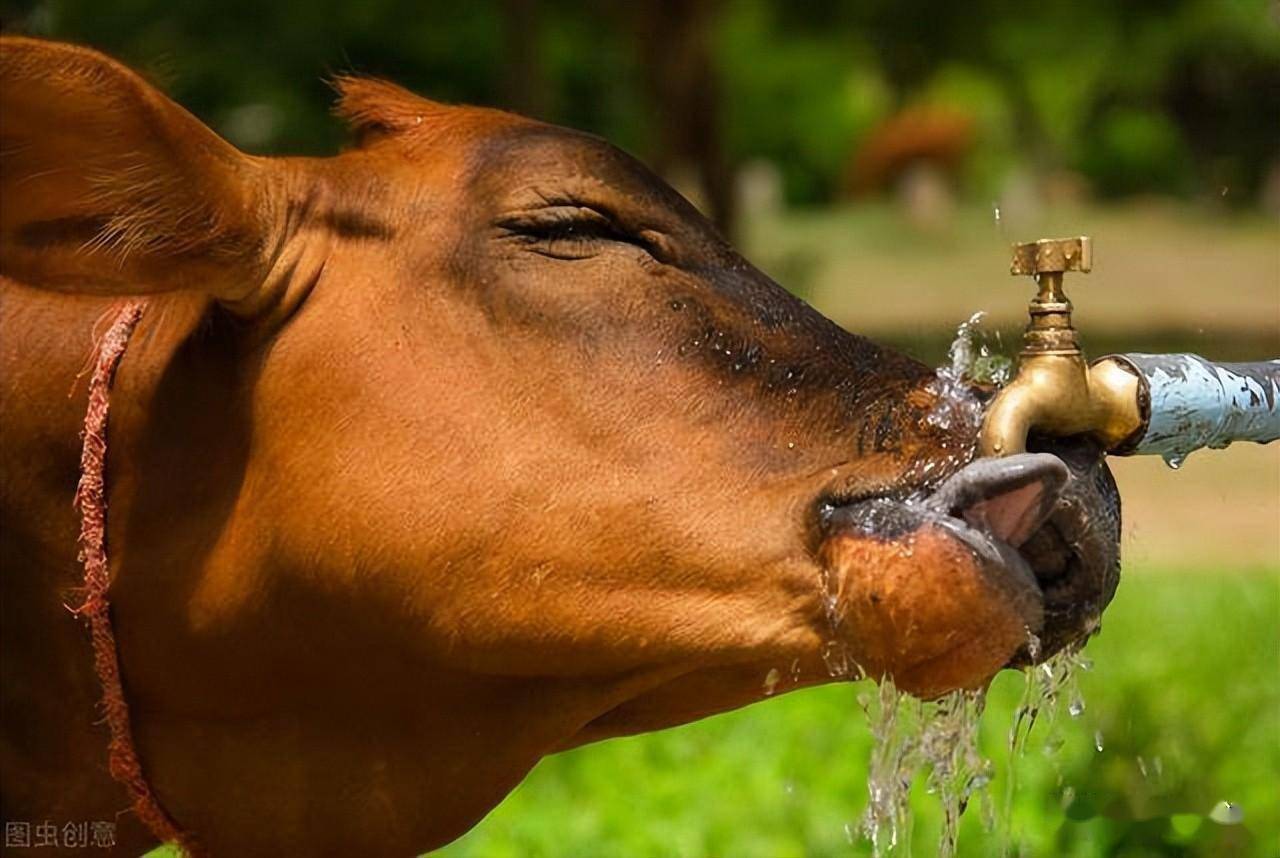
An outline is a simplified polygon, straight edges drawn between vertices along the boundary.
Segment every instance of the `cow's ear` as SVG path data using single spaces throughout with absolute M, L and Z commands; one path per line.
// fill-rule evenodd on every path
M 268 162 L 244 155 L 128 68 L 90 49 L 32 39 L 0 38 L 0 275 L 30 286 L 65 291 L 116 294 L 195 289 L 226 299 L 240 298 L 257 284 L 265 270 L 271 243 Z

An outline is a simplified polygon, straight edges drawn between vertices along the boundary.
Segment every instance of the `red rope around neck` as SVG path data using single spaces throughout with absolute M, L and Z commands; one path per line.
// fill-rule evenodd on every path
M 157 839 L 177 845 L 188 854 L 197 854 L 193 840 L 176 826 L 158 801 L 143 772 L 132 737 L 129 712 L 122 687 L 116 641 L 113 630 L 108 594 L 110 582 L 105 541 L 106 500 L 104 486 L 109 397 L 116 369 L 147 303 L 139 298 L 123 304 L 98 346 L 89 387 L 88 405 L 84 422 L 81 475 L 74 501 L 81 518 L 79 558 L 84 567 L 85 601 L 75 612 L 87 618 L 91 636 L 95 669 L 101 684 L 106 721 L 110 731 L 109 772 L 129 793 L 135 813 Z

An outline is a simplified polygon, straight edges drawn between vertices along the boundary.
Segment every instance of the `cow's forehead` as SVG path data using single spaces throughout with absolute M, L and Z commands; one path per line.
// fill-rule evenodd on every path
M 473 157 L 488 163 L 501 163 L 513 160 L 520 162 L 532 157 L 559 156 L 575 156 L 585 161 L 604 163 L 619 161 L 626 165 L 634 160 L 604 139 L 589 133 L 544 123 L 528 122 L 488 130 L 473 151 Z
M 592 134 L 540 123 L 528 123 L 493 129 L 474 142 L 467 155 L 468 174 L 477 182 L 493 181 L 511 184 L 511 179 L 557 181 L 568 183 L 602 184 L 624 194 L 638 194 L 666 202 L 680 199 L 657 176 L 634 157 L 603 139 Z

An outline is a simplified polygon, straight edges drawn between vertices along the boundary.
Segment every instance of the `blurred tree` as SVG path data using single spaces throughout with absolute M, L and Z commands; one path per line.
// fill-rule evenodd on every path
M 763 158 L 777 164 L 791 202 L 818 203 L 836 195 L 859 139 L 891 113 L 923 103 L 970 112 L 977 130 L 969 179 L 985 196 L 1011 167 L 1038 173 L 1078 169 L 1100 194 L 1173 193 L 1222 197 L 1230 204 L 1252 203 L 1269 172 L 1280 171 L 1280 7 L 1268 0 L 1045 0 L 1032 7 L 996 0 L 687 0 L 645 0 L 627 5 L 599 0 L 358 0 L 112 0 L 0 0 L 0 24 L 9 29 L 91 43 L 139 67 L 236 143 L 256 152 L 328 152 L 342 140 L 342 130 L 326 116 L 325 74 L 353 71 L 391 77 L 432 98 L 500 105 L 602 135 L 665 168 L 691 164 L 709 211 L 724 225 L 731 221 L 735 166 Z
M 712 32 L 718 15 L 719 0 L 652 0 L 627 6 L 629 22 L 636 37 L 646 91 L 659 119 L 657 137 L 649 160 L 659 172 L 674 177 L 690 171 L 699 191 L 700 203 L 723 233 L 732 234 L 735 213 L 733 177 L 722 147 L 718 74 L 712 50 Z
M 505 101 L 509 107 L 518 112 L 533 117 L 546 117 L 548 109 L 548 87 L 543 72 L 540 47 L 540 25 L 537 0 L 502 0 L 504 26 L 506 69 Z

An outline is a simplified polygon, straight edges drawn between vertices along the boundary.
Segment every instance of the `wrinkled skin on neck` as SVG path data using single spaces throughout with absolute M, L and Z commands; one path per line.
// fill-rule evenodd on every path
M 92 270 L 77 223 L 102 213 L 60 208 L 74 193 L 29 178 L 25 206 L 5 206 L 3 225 L 4 517 L 6 699 L 31 698 L 30 718 L 5 712 L 6 806 L 40 815 L 55 802 L 77 819 L 122 802 L 116 786 L 48 749 L 70 741 L 91 761 L 102 738 L 90 723 L 96 694 L 74 618 L 50 608 L 76 580 L 71 512 L 83 387 L 67 400 L 96 321 L 121 293 L 156 292 L 118 374 L 108 449 L 113 608 L 140 756 L 169 813 L 217 854 L 406 854 L 444 844 L 478 821 L 544 754 L 598 739 L 665 727 L 761 699 L 769 671 L 780 671 L 779 692 L 868 671 L 925 695 L 981 684 L 1022 650 L 1029 631 L 1048 632 L 1056 647 L 1081 637 L 1114 588 L 1114 532 L 1070 529 L 1114 499 L 1095 452 L 1074 453 L 1075 477 L 1039 461 L 1024 474 L 956 478 L 937 508 L 917 507 L 971 460 L 979 408 L 975 393 L 940 384 L 931 369 L 838 328 L 741 259 L 687 203 L 634 160 L 597 139 L 492 111 L 442 107 L 382 84 L 349 82 L 344 106 L 364 144 L 335 158 L 268 160 L 222 152 L 206 169 L 235 194 L 200 189 L 215 243 L 144 238 L 115 269 L 128 284 Z M 1009 497 L 1025 533 L 969 514 Z M 164 113 L 180 146 L 217 147 L 197 128 Z M 1047 606 L 1037 557 L 1052 557 L 1061 599 Z M 19 103 L 16 127 L 38 139 L 42 107 Z M 35 690 L 40 670 L 61 696 L 58 708 Z M 6 176 L 36 176 L 38 164 L 16 159 Z M 112 64 L 117 86 L 146 86 Z

